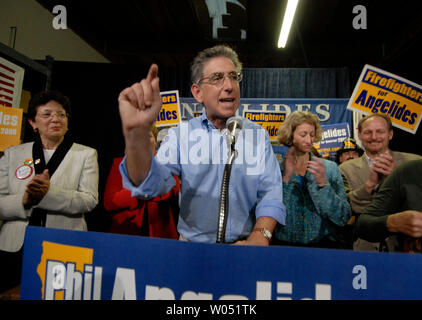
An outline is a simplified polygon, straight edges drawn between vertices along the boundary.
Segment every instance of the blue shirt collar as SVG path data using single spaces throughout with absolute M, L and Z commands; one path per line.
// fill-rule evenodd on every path
M 209 131 L 216 128 L 212 122 L 208 119 L 206 114 L 206 110 L 204 107 L 204 110 L 200 117 L 202 125 Z

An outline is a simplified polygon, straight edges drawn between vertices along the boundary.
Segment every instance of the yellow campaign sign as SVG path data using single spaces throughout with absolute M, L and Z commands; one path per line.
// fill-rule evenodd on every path
M 284 122 L 286 117 L 286 113 L 276 112 L 269 112 L 245 110 L 243 116 L 248 119 L 262 126 L 266 130 L 267 130 L 271 141 L 277 141 L 278 130 L 283 122 Z
M 41 291 L 42 299 L 49 300 L 65 300 L 64 291 L 66 287 L 66 280 L 70 280 L 69 275 L 63 265 L 68 264 L 73 263 L 73 269 L 72 273 L 75 274 L 74 281 L 70 281 L 81 287 L 83 282 L 87 285 L 86 276 L 84 276 L 84 281 L 82 281 L 82 276 L 88 270 L 85 266 L 93 264 L 93 249 L 60 244 L 48 241 L 44 241 L 42 245 L 43 250 L 40 262 L 37 268 L 37 273 L 41 281 L 42 285 Z
M 181 120 L 180 103 L 179 94 L 177 89 L 172 91 L 168 91 L 160 93 L 162 101 L 162 106 L 160 111 L 157 117 L 155 124 L 157 127 L 170 126 L 175 126 L 179 124 Z
M 382 113 L 389 116 L 394 126 L 411 133 L 415 134 L 421 121 L 422 111 L 422 86 L 403 78 L 378 68 L 369 65 L 365 65 L 347 106 L 347 109 L 365 114 Z
M 3 151 L 12 146 L 19 145 L 20 143 L 21 129 L 23 110 L 20 108 L 14 108 L 10 107 L 0 106 L 0 151 Z

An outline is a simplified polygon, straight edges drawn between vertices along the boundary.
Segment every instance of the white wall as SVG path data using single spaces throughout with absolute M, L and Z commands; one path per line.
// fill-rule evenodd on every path
M 35 60 L 44 60 L 47 55 L 51 55 L 55 60 L 64 61 L 97 62 L 108 63 L 107 59 L 90 46 L 70 29 L 61 29 L 57 30 L 53 28 L 52 23 L 55 14 L 47 10 L 34 0 L 0 0 L 0 42 L 9 46 L 10 32 L 10 27 L 17 27 L 17 31 L 15 45 L 14 49 L 24 55 Z M 67 15 L 72 14 L 67 11 Z

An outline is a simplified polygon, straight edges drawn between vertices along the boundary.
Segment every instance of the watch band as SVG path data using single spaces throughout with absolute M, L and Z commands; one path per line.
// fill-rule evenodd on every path
M 268 229 L 264 228 L 256 228 L 252 230 L 254 231 L 258 231 L 262 233 L 262 235 L 270 241 L 271 241 L 272 235 L 272 234 Z

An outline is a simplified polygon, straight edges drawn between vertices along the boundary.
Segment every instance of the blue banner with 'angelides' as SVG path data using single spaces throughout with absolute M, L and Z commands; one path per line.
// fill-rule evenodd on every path
M 333 299 L 422 299 L 422 278 L 419 271 L 422 266 L 422 255 L 391 253 L 357 252 L 345 250 L 271 246 L 265 247 L 191 243 L 182 241 L 92 232 L 71 231 L 34 227 L 27 227 L 25 240 L 21 292 L 21 299 L 72 300 L 119 300 L 123 299 L 154 300 L 212 300 L 225 299 L 238 300 Z
M 244 98 L 240 100 L 240 105 L 237 114 L 243 116 L 244 112 L 270 112 L 284 114 L 287 116 L 292 112 L 297 110 L 304 111 L 309 111 L 317 115 L 322 125 L 333 124 L 345 122 L 352 124 L 352 118 L 353 112 L 346 109 L 349 99 L 330 99 L 326 98 L 316 99 L 282 99 L 270 98 L 266 99 L 262 98 Z M 202 113 L 204 108 L 204 107 L 193 98 L 180 97 L 182 120 L 187 120 Z
M 348 101 L 348 99 L 276 99 L 246 98 L 241 100 L 237 115 L 242 116 L 262 126 L 268 133 L 271 141 L 276 142 L 278 130 L 287 117 L 290 113 L 297 110 L 302 111 L 309 111 L 317 115 L 321 125 L 332 125 L 340 123 L 347 123 L 352 127 L 352 120 L 353 112 L 346 109 Z M 187 120 L 199 115 L 204 111 L 204 107 L 193 98 L 181 98 L 181 120 Z

